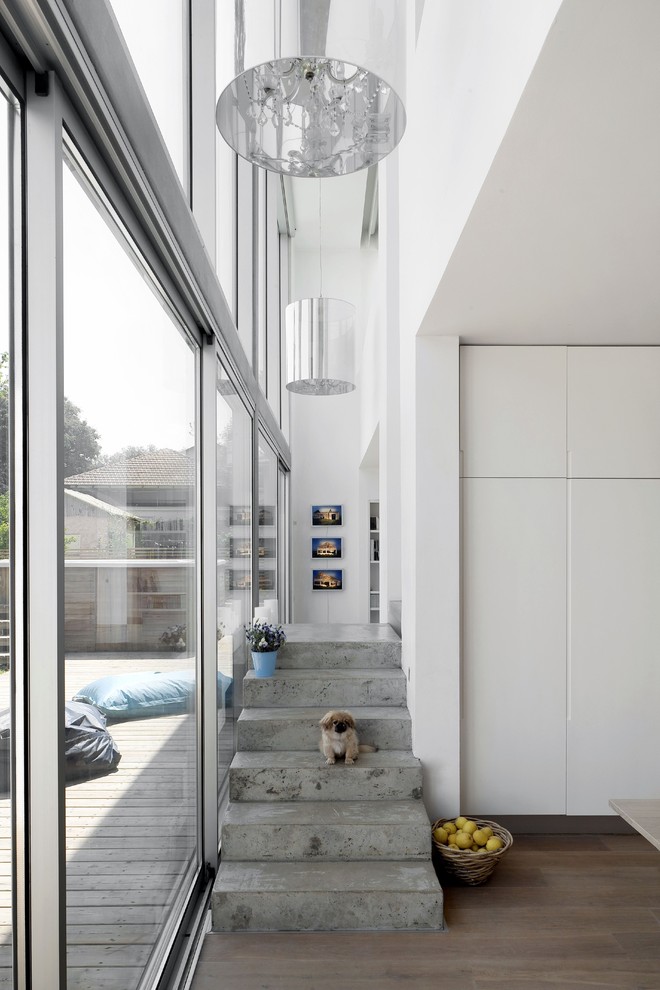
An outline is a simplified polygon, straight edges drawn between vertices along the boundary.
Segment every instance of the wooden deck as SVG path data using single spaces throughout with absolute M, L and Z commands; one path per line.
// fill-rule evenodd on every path
M 195 768 L 195 718 L 188 714 L 112 723 L 108 727 L 123 757 L 116 773 L 66 785 L 67 906 L 69 986 L 72 990 L 134 990 L 162 926 L 182 888 L 182 880 L 193 869 L 196 852 L 196 824 L 197 776 Z M 147 670 L 182 670 L 194 663 L 176 654 L 146 659 L 112 654 L 72 657 L 66 660 L 65 693 L 67 699 L 96 677 L 123 672 Z M 0 986 L 10 986 L 11 934 L 10 799 L 0 799 Z M 8 705 L 8 675 L 0 675 L 0 708 Z

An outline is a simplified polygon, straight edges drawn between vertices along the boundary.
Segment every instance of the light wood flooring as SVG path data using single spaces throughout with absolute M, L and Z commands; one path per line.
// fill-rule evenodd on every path
M 108 727 L 122 755 L 117 772 L 66 786 L 67 935 L 70 990 L 134 990 L 151 950 L 191 868 L 196 848 L 195 718 L 189 714 L 111 723 Z M 66 658 L 66 699 L 97 677 L 124 671 L 185 669 L 194 662 L 173 653 L 164 658 L 122 657 L 115 655 Z M 0 805 L 0 986 L 9 985 L 10 946 L 11 892 L 9 799 L 3 796 Z M 0 679 L 0 708 L 8 705 L 8 674 Z
M 517 836 L 513 847 L 486 884 L 476 887 L 459 886 L 443 879 L 447 932 L 439 933 L 207 934 L 190 990 L 392 990 L 406 986 L 418 990 L 660 990 L 660 853 L 639 835 L 587 836 Z

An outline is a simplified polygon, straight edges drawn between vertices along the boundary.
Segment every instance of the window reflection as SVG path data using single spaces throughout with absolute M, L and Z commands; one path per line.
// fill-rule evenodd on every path
M 104 967 L 105 979 L 125 990 L 136 988 L 145 966 L 181 905 L 197 868 L 198 785 L 195 695 L 196 667 L 196 353 L 162 298 L 153 292 L 137 252 L 108 217 L 100 212 L 73 165 L 64 171 L 64 403 L 65 711 L 68 961 L 71 985 L 95 985 L 89 960 Z M 97 727 L 75 751 L 67 749 L 67 726 L 78 715 Z
M 278 462 L 276 453 L 260 434 L 258 452 L 259 462 L 259 606 L 267 606 L 271 611 L 271 621 L 279 621 L 278 577 L 277 562 L 278 506 Z
M 18 181 L 14 166 L 15 152 L 19 145 L 19 131 L 20 119 L 17 106 L 0 90 L 0 829 L 2 837 L 0 860 L 5 889 L 0 904 L 0 983 L 11 982 L 13 929 L 12 924 L 13 881 L 11 868 L 13 837 L 12 805 L 10 792 L 12 739 L 11 734 L 11 628 L 10 514 L 12 510 L 11 473 L 10 462 L 13 439 L 11 432 L 11 400 L 12 362 L 10 356 L 12 332 L 16 311 L 20 312 L 20 302 L 16 297 L 20 284 L 20 274 L 14 270 L 20 221 L 15 215 Z
M 251 619 L 252 582 L 252 425 L 250 416 L 224 371 L 219 367 L 217 390 L 217 503 L 218 687 L 218 772 L 219 796 L 222 792 L 234 750 L 235 721 L 240 711 L 240 691 L 245 668 L 246 650 L 243 625 Z

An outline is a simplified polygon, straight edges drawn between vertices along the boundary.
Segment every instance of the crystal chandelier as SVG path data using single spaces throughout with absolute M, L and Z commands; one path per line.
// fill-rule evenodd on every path
M 391 152 L 401 139 L 405 126 L 405 110 L 397 94 L 382 78 L 363 67 L 332 58 L 302 56 L 265 62 L 240 74 L 224 89 L 217 103 L 216 118 L 221 135 L 237 153 L 254 164 L 270 170 L 298 177 L 328 177 L 345 175 L 374 164 Z

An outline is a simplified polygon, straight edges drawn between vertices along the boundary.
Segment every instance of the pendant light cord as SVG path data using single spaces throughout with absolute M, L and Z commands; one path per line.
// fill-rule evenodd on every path
M 319 181 L 319 295 L 321 299 L 323 296 L 323 286 L 322 263 L 322 218 L 321 195 L 321 187 L 322 179 L 319 178 L 318 183 Z

